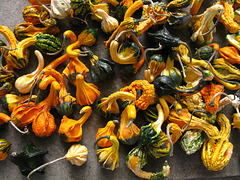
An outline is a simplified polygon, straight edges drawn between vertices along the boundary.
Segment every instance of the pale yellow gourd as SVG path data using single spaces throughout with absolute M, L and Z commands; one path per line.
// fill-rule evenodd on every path
M 37 56 L 38 60 L 38 65 L 36 69 L 36 70 L 29 74 L 24 75 L 18 78 L 17 79 L 15 82 L 15 86 L 18 91 L 23 94 L 29 93 L 31 91 L 32 87 L 33 86 L 35 82 L 42 70 L 44 66 L 44 59 L 40 51 L 36 50 L 35 51 L 35 55 Z

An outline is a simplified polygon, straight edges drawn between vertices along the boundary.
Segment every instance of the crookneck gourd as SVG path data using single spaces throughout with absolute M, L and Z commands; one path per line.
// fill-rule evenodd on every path
M 228 29 L 230 33 L 237 33 L 239 29 L 239 27 L 238 23 L 234 21 L 234 11 L 233 4 L 235 3 L 223 0 L 220 0 L 215 3 L 223 6 L 223 11 L 221 15 L 221 17 L 219 21 L 227 28 L 225 29 Z M 216 17 L 218 18 L 219 15 L 217 13 Z
M 159 104 L 156 105 L 156 106 L 158 113 L 158 119 L 154 122 L 149 123 L 148 125 L 144 126 L 141 127 L 140 136 L 140 141 L 143 146 L 148 146 L 152 144 L 153 144 L 161 139 L 160 134 L 162 130 L 161 128 L 164 121 L 164 114 L 162 106 Z
M 66 83 L 63 76 L 57 71 L 54 69 L 46 68 L 45 67 L 41 73 L 42 74 L 40 79 L 39 82 L 40 82 L 38 85 L 39 89 L 44 90 L 46 89 L 49 84 L 53 81 L 57 81 L 60 85 L 60 90 L 56 97 L 57 102 L 58 102 L 55 106 L 55 107 L 60 114 L 63 115 L 69 115 L 73 112 L 73 108 L 76 103 L 76 98 L 75 98 L 69 94 L 67 90 Z
M 18 127 L 24 127 L 32 123 L 32 128 L 35 135 L 41 137 L 45 136 L 49 136 L 55 131 L 56 127 L 54 117 L 50 112 L 51 107 L 55 104 L 57 103 L 56 96 L 59 90 L 60 90 L 60 85 L 56 82 L 58 81 L 54 81 L 51 83 L 51 87 L 50 92 L 47 98 L 41 102 L 36 104 L 32 102 L 28 103 L 21 104 L 14 108 L 12 113 L 11 116 L 12 122 Z
M 213 36 L 214 30 L 216 23 L 214 26 L 213 20 L 216 15 L 223 11 L 223 6 L 219 4 L 215 4 L 208 8 L 201 14 L 192 16 L 191 21 L 191 22 L 193 33 L 190 39 L 194 42 L 198 42 L 196 43 L 201 44 L 205 43 L 208 44 L 212 42 L 213 40 Z
M 202 149 L 202 153 L 201 157 L 204 165 L 208 170 L 213 171 L 218 171 L 223 169 L 229 162 L 232 156 L 233 150 L 233 145 L 229 140 L 231 130 L 231 126 L 228 118 L 223 114 L 218 114 L 216 120 L 220 126 L 220 130 L 219 135 L 212 137 L 211 137 L 205 141 Z
M 81 140 L 82 138 L 82 126 L 86 121 L 88 119 L 92 112 L 92 108 L 89 106 L 84 106 L 80 111 L 79 113 L 84 115 L 80 118 L 81 119 L 76 120 L 68 118 L 67 116 L 63 116 L 63 118 L 62 118 L 58 133 L 64 142 L 77 142 Z
M 188 65 L 190 64 L 203 67 L 208 69 L 212 74 L 214 74 L 216 81 L 217 81 L 221 84 L 228 89 L 233 90 L 238 90 L 240 88 L 240 84 L 235 82 L 229 81 L 228 82 L 225 78 L 225 74 L 222 74 L 215 69 L 212 65 L 204 60 L 200 60 L 192 58 L 192 62 L 191 63 L 190 59 L 187 54 L 188 52 L 187 48 L 185 46 L 181 46 L 181 44 L 178 48 L 178 51 L 183 62 Z M 219 59 L 221 59 L 220 57 Z
M 136 96 L 133 94 L 128 92 L 118 91 L 114 93 L 113 93 L 107 97 L 102 98 L 100 103 L 97 106 L 97 113 L 106 118 L 108 118 L 113 115 L 119 116 L 120 110 L 119 106 L 117 102 L 118 99 L 121 99 L 127 101 L 132 102 L 136 100 Z
M 104 138 L 106 138 L 113 143 L 112 144 L 110 147 L 102 148 L 97 150 L 96 154 L 98 161 L 98 162 L 102 168 L 112 170 L 112 171 L 119 167 L 119 142 L 116 136 L 103 136 L 101 137 L 95 141 L 95 144 L 100 140 Z
M 145 152 L 143 147 L 139 146 L 138 146 L 134 148 L 128 153 L 128 154 L 126 158 L 126 164 L 129 169 L 137 176 L 141 178 L 148 179 L 163 179 L 169 176 L 170 172 L 170 167 L 167 163 L 167 161 L 165 161 L 162 171 L 160 172 L 152 173 L 154 172 L 148 172 L 141 169 L 147 164 L 147 153 Z
M 136 113 L 137 115 L 136 108 L 134 105 L 130 104 L 124 110 L 121 115 L 120 123 L 117 134 L 118 139 L 123 143 L 128 145 L 132 145 L 136 143 L 138 141 L 140 134 L 140 130 L 133 122 L 136 118 Z
M 202 119 L 195 116 L 192 116 L 191 122 L 190 123 L 187 128 L 187 130 L 193 129 L 197 129 L 202 130 L 206 133 L 208 137 L 213 137 L 219 135 L 219 131 L 217 127 L 211 124 L 205 120 Z M 168 120 L 173 123 L 179 124 L 177 125 L 182 129 L 189 123 L 191 116 L 191 115 L 187 109 L 185 108 L 183 108 L 181 114 L 177 114 L 175 110 L 171 110 Z
M 66 49 L 67 54 L 71 57 L 78 57 L 81 52 L 78 48 L 81 46 L 92 46 L 96 41 L 96 39 L 98 35 L 98 30 L 93 28 L 88 28 L 84 30 L 78 35 L 78 38 L 76 42 L 69 45 Z
M 17 78 L 15 82 L 15 86 L 18 91 L 23 94 L 29 93 L 31 90 L 36 81 L 44 66 L 44 59 L 41 53 L 37 50 L 35 50 L 35 55 L 37 56 L 38 60 L 38 65 L 36 69 L 36 70 L 29 74 L 26 74 Z

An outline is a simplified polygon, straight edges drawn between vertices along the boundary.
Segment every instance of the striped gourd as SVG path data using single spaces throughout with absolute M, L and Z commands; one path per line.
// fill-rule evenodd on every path
M 45 54 L 46 53 L 51 53 L 56 52 L 60 50 L 62 46 L 60 39 L 54 36 L 54 35 L 40 33 L 36 35 L 36 40 L 37 40 L 35 44 L 35 45 L 39 51 L 40 51 Z
M 71 0 L 71 3 L 70 4 L 73 11 L 74 12 L 74 16 L 80 17 L 85 16 L 89 11 L 90 13 L 90 5 L 89 0 Z
M 9 153 L 11 144 L 8 140 L 4 139 L 0 139 L 0 161 L 5 160 Z

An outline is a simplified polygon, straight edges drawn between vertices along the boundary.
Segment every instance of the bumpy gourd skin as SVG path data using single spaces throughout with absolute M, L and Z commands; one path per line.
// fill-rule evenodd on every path
M 149 106 L 152 101 L 154 93 L 154 86 L 147 81 L 145 80 L 134 80 L 130 85 L 125 87 L 119 90 L 122 91 L 129 92 L 137 96 L 137 91 L 135 90 L 142 90 L 143 92 L 141 96 L 135 101 L 134 100 L 133 104 L 140 109 L 145 110 Z
M 201 132 L 200 131 L 192 130 L 188 130 L 183 136 L 180 141 L 180 144 L 182 148 L 186 153 L 187 154 L 189 155 L 194 153 L 199 149 L 201 148 L 202 144 L 203 144 L 205 139 L 201 136 Z
M 220 132 L 218 136 L 212 137 L 206 140 L 203 146 L 202 152 L 202 156 L 201 156 L 204 166 L 209 170 L 214 171 L 218 171 L 223 169 L 229 162 L 231 158 L 233 151 L 233 145 L 229 140 L 231 130 L 231 126 L 229 122 L 229 119 L 223 114 L 218 114 L 216 121 L 217 121 L 220 127 Z

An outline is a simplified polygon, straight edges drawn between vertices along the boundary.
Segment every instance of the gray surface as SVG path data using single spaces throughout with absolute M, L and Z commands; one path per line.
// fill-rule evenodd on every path
M 89 179 L 93 180 L 98 179 L 116 179 L 120 180 L 125 179 L 139 179 L 125 166 L 125 157 L 126 155 L 132 147 L 130 147 L 120 144 L 119 168 L 113 171 L 103 169 L 98 165 L 93 144 L 98 127 L 104 127 L 107 121 L 98 117 L 95 107 L 91 116 L 83 126 L 83 137 L 80 143 L 88 147 L 89 153 L 88 160 L 82 167 L 72 166 L 66 159 L 46 167 L 44 176 L 36 173 L 30 178 L 35 179 L 56 180 L 62 179 L 66 180 L 71 179 Z M 204 166 L 201 160 L 200 152 L 195 153 L 194 155 L 188 156 L 183 152 L 178 144 L 175 144 L 174 154 L 171 158 L 169 156 L 158 159 L 153 159 L 149 158 L 149 162 L 144 169 L 148 171 L 160 171 L 163 163 L 167 159 L 171 167 L 171 173 L 168 179 L 224 179 L 240 179 L 236 176 L 240 175 L 239 168 L 240 143 L 239 141 L 240 135 L 237 129 L 233 129 L 232 131 L 230 140 L 234 145 L 233 155 L 228 165 L 222 171 L 214 172 L 208 171 Z M 0 138 L 5 138 L 12 142 L 10 153 L 15 151 L 19 153 L 29 140 L 30 140 L 40 149 L 49 151 L 49 154 L 45 156 L 45 161 L 49 161 L 64 156 L 71 145 L 60 140 L 57 132 L 61 118 L 56 114 L 55 115 L 57 126 L 57 130 L 53 133 L 51 137 L 45 138 L 38 138 L 32 133 L 29 135 L 22 136 L 15 131 L 10 125 L 0 130 Z M 25 6 L 29 5 L 27 0 L 19 0 L 15 1 L 11 0 L 1 0 L 0 13 L 0 24 L 8 26 L 12 31 L 16 25 L 24 21 L 21 14 L 22 11 Z M 17 166 L 11 163 L 8 158 L 4 161 L 0 161 L 0 179 L 16 180 L 17 179 L 26 179 L 20 172 Z M 112 93 L 120 89 L 123 86 L 117 72 L 111 81 L 107 83 L 101 83 L 97 84 L 101 92 L 102 92 L 101 97 L 107 96 Z M 108 39 L 108 35 L 100 35 L 97 42 L 91 49 L 100 57 L 110 58 L 108 52 L 104 47 L 102 42 Z M 227 44 L 225 36 L 227 32 L 221 24 L 217 26 L 217 34 L 214 35 L 214 42 L 220 43 L 223 47 Z M 173 30 L 172 33 L 176 36 L 181 35 L 183 41 L 189 42 L 190 31 L 187 28 L 182 30 Z M 37 66 L 35 57 L 31 52 L 31 57 L 29 66 L 23 70 L 19 71 L 20 75 L 32 71 L 30 70 Z M 67 20 L 58 22 L 62 32 L 70 27 Z M 81 107 L 77 106 L 73 114 L 73 119 L 77 119 L 80 117 L 78 113 Z M 144 68 L 142 68 L 135 78 L 134 76 L 132 79 L 143 79 L 143 72 Z M 230 115 L 235 111 L 229 106 L 222 111 Z M 69 86 L 72 95 L 75 96 L 74 86 Z M 78 35 L 81 31 L 83 27 L 79 27 L 79 29 L 73 29 Z M 59 66 L 57 70 L 61 71 L 67 63 Z M 46 63 L 50 62 L 52 58 L 46 57 Z M 207 7 L 211 3 L 207 1 L 203 3 Z M 89 62 L 83 59 L 83 62 L 89 65 Z M 95 22 L 94 25 L 100 27 L 99 23 Z M 88 82 L 92 81 L 89 74 L 88 78 Z M 145 42 L 144 36 L 140 37 Z M 189 44 L 194 48 L 194 43 Z M 0 39 L 4 39 L 2 35 L 0 35 Z M 140 120 L 136 124 L 142 124 Z M 0 111 L 6 112 L 1 109 Z M 96 105 L 95 103 L 92 107 Z

